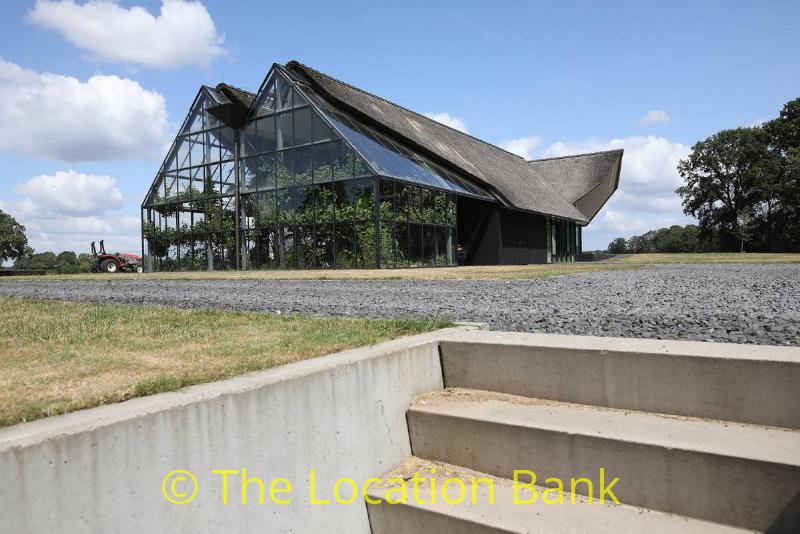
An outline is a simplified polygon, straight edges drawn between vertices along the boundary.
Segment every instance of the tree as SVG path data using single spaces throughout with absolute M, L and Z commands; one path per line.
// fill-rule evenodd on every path
M 608 253 L 613 254 L 624 254 L 626 251 L 626 240 L 623 238 L 615 238 L 609 245 L 607 249 Z
M 785 250 L 800 250 L 800 98 L 789 102 L 784 106 L 777 119 L 766 122 L 763 127 L 770 138 L 770 147 L 775 157 L 779 163 L 777 179 L 771 191 L 775 199 L 773 216 L 775 228 L 774 233 L 779 235 Z
M 744 250 L 745 243 L 751 237 L 751 225 L 755 226 L 759 213 L 759 207 L 764 201 L 775 180 L 779 165 L 774 153 L 770 148 L 770 137 L 764 129 L 756 127 L 724 130 L 694 145 L 687 159 L 679 161 L 678 170 L 686 184 L 675 191 L 683 198 L 684 213 L 697 217 L 702 233 L 718 232 L 723 240 L 722 244 L 724 248 Z M 769 214 L 771 210 L 767 209 L 764 213 Z
M 0 264 L 10 260 L 15 260 L 22 255 L 25 251 L 28 241 L 25 233 L 26 231 L 25 227 L 17 222 L 12 216 L 0 210 Z
M 60 274 L 71 274 L 80 272 L 77 255 L 75 252 L 69 251 L 64 251 L 56 256 L 56 271 Z
M 719 250 L 800 251 L 800 98 L 787 102 L 777 118 L 757 127 L 724 130 L 694 145 L 689 157 L 679 163 L 678 169 L 686 184 L 675 191 L 683 198 L 684 213 L 698 217 L 702 239 L 706 244 L 714 242 Z

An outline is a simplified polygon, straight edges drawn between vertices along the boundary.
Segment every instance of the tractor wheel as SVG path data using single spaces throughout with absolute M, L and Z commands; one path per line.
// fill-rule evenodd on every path
M 116 263 L 112 260 L 107 259 L 100 263 L 100 272 L 115 273 L 118 271 L 118 267 Z
M 139 273 L 143 273 L 143 267 L 141 266 L 139 266 L 136 268 L 136 272 Z

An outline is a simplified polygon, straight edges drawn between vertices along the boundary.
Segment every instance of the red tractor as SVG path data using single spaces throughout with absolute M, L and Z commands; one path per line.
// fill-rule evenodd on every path
M 105 251 L 104 242 L 105 241 L 101 240 L 99 254 L 95 246 L 95 242 L 91 242 L 92 266 L 93 272 L 104 272 L 108 273 L 125 272 L 135 272 L 139 273 L 143 272 L 141 256 L 130 253 L 119 253 L 109 254 Z

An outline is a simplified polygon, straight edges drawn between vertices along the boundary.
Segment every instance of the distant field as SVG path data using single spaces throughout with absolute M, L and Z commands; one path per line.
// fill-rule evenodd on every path
M 646 265 L 669 263 L 800 263 L 800 253 L 789 254 L 733 253 L 699 253 L 695 254 L 646 254 L 624 255 L 610 260 L 599 262 L 522 265 L 450 267 L 430 268 L 392 269 L 306 270 L 199 271 L 167 272 L 137 274 L 103 274 L 93 273 L 69 275 L 60 275 L 0 277 L 0 282 L 18 280 L 127 280 L 147 279 L 156 280 L 260 280 L 335 280 L 339 279 L 360 280 L 383 279 L 443 280 L 460 279 L 468 280 L 483 279 L 528 279 L 590 272 L 639 268 Z
M 617 263 L 655 264 L 666 263 L 795 263 L 800 262 L 800 253 L 681 253 L 677 254 L 635 254 L 627 255 L 611 260 Z
M 332 318 L 240 312 L 179 310 L 157 307 L 72 303 L 0 297 L 0 402 L 0 427 L 145 395 L 177 389 L 188 385 L 216 380 L 402 336 L 424 332 L 451 325 L 445 319 L 393 320 Z

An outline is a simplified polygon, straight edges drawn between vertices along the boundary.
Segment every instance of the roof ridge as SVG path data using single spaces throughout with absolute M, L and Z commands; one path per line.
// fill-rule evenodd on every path
M 216 87 L 224 86 L 228 88 L 255 96 L 255 93 L 252 92 L 246 89 L 224 82 L 219 82 Z
M 522 157 L 501 147 L 465 132 L 454 128 L 403 106 L 392 101 L 329 75 L 302 63 L 296 60 L 292 60 L 286 64 L 287 69 L 293 63 L 350 88 L 404 110 L 426 120 L 437 124 L 465 136 L 475 140 L 493 148 L 500 150 L 515 157 L 526 161 Z
M 619 149 L 615 149 L 585 153 L 567 155 L 536 159 L 526 160 L 527 163 L 532 163 L 545 161 L 579 157 L 600 155 L 601 154 L 607 154 L 617 152 L 624 152 L 624 149 L 620 148 Z

